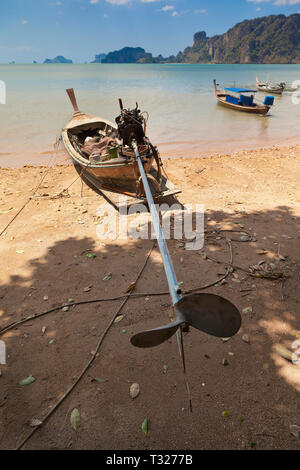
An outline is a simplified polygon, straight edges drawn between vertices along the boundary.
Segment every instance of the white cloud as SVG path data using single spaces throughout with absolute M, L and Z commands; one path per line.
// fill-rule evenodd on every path
M 274 5 L 280 6 L 281 5 L 293 5 L 300 4 L 300 0 L 276 0 L 274 3 Z
M 263 3 L 267 3 L 272 2 L 273 5 L 280 6 L 284 6 L 300 4 L 300 0 L 247 0 L 247 2 L 256 4 Z
M 124 5 L 130 2 L 130 0 L 104 0 L 108 3 L 116 5 Z
M 115 5 L 125 5 L 132 2 L 134 0 L 104 0 L 108 3 Z M 138 0 L 142 3 L 154 3 L 162 1 L 163 0 Z M 100 0 L 89 0 L 89 3 L 92 4 L 98 4 Z M 168 11 L 163 9 L 162 9 L 162 11 Z M 59 3 L 61 2 L 57 2 L 57 4 Z M 171 1 L 173 0 L 169 0 Z
M 163 9 L 162 7 L 160 11 L 164 11 L 165 12 L 167 11 L 174 10 L 175 7 L 171 5 L 167 5 L 163 7 Z
M 28 24 L 28 20 L 22 20 L 21 23 L 23 25 L 27 25 Z

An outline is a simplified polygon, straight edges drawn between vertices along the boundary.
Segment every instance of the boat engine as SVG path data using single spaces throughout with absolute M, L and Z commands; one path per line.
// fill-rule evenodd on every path
M 131 110 L 124 109 L 120 99 L 121 113 L 115 120 L 117 124 L 120 138 L 123 140 L 123 145 L 131 146 L 133 140 L 135 140 L 138 145 L 143 145 L 145 136 L 143 127 L 144 119 L 139 109 L 137 102 L 135 108 Z

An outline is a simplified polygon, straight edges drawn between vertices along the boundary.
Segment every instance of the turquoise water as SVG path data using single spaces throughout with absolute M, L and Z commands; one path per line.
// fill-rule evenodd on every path
M 262 80 L 285 81 L 291 83 L 295 80 L 300 80 L 300 65 L 177 65 L 173 64 L 149 65 L 88 64 L 84 65 L 0 65 L 0 80 L 5 81 L 7 88 L 7 105 L 0 105 L 0 119 L 1 137 L 0 164 L 15 166 L 26 163 L 46 162 L 62 127 L 71 118 L 72 109 L 64 89 L 71 87 L 75 89 L 80 109 L 84 112 L 113 120 L 119 114 L 118 97 L 122 98 L 125 107 L 133 107 L 137 101 L 141 109 L 150 112 L 147 132 L 152 141 L 156 144 L 163 155 L 174 156 L 197 156 L 217 152 L 229 152 L 256 147 L 299 143 L 300 105 L 292 105 L 292 93 L 286 93 L 281 97 L 275 97 L 275 104 L 268 117 L 254 116 L 225 109 L 216 104 L 212 82 L 215 77 L 220 85 L 232 85 L 254 88 L 256 75 Z M 265 95 L 257 92 L 257 101 L 263 101 Z

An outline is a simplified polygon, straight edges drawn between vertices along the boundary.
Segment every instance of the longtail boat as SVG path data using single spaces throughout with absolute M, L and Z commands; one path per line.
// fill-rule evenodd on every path
M 219 104 L 228 108 L 239 111 L 248 113 L 264 115 L 268 113 L 274 101 L 274 97 L 266 96 L 264 104 L 255 103 L 253 94 L 258 90 L 254 90 L 243 88 L 226 88 L 222 91 L 217 88 L 216 80 L 213 81 L 214 85 L 215 95 Z M 252 93 L 252 95 L 248 96 L 249 93 Z
M 277 84 L 273 84 L 270 82 L 263 82 L 259 81 L 258 77 L 256 77 L 256 84 L 257 90 L 267 93 L 272 93 L 281 95 L 285 89 L 286 88 L 286 84 L 285 82 L 281 82 Z
M 64 143 L 75 164 L 80 168 L 102 182 L 124 186 L 128 185 L 128 180 L 141 186 L 150 211 L 157 241 L 161 254 L 174 311 L 174 321 L 152 329 L 138 332 L 131 337 L 131 345 L 140 348 L 151 348 L 162 344 L 174 335 L 176 336 L 184 374 L 186 374 L 185 357 L 183 335 L 191 327 L 216 337 L 227 338 L 234 336 L 239 330 L 241 325 L 241 315 L 236 306 L 228 300 L 215 294 L 199 293 L 184 295 L 178 282 L 176 276 L 160 222 L 159 215 L 153 196 L 156 188 L 151 187 L 152 180 L 149 173 L 154 159 L 156 150 L 146 138 L 138 106 L 133 111 L 125 110 L 120 99 L 121 115 L 116 118 L 117 127 L 108 121 L 81 113 L 78 108 L 73 89 L 67 90 L 75 111 L 73 118 L 63 131 L 62 135 Z M 191 410 L 192 404 L 189 388 L 186 381 Z M 118 144 L 111 148 L 112 143 Z M 85 157 L 90 152 L 89 158 Z M 126 171 L 126 176 L 121 174 Z
M 79 110 L 73 88 L 66 91 L 75 110 L 72 118 L 62 131 L 62 140 L 66 149 L 72 160 L 77 171 L 85 182 L 93 188 L 121 193 L 129 196 L 143 198 L 144 190 L 135 154 L 131 144 L 133 139 L 137 141 L 144 168 L 153 192 L 156 195 L 174 194 L 180 192 L 179 190 L 172 191 L 162 187 L 162 175 L 161 171 L 162 163 L 157 149 L 145 135 L 146 127 L 146 120 L 136 104 L 136 108 L 132 110 L 123 109 L 123 100 L 119 99 L 121 113 L 116 119 L 116 124 L 102 118 L 88 115 Z M 156 170 L 152 172 L 153 166 L 156 161 Z

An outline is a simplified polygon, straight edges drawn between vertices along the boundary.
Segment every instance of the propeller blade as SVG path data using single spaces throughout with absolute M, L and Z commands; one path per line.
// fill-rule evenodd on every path
M 167 325 L 138 333 L 131 338 L 132 345 L 141 348 L 149 348 L 157 346 L 163 343 L 175 334 L 180 325 L 187 324 L 201 331 L 214 336 L 227 338 L 233 336 L 239 331 L 241 324 L 241 316 L 237 308 L 231 302 L 224 298 L 213 294 L 199 293 L 201 294 L 193 294 L 184 296 L 174 307 L 177 317 L 176 321 Z
M 239 331 L 241 324 L 241 316 L 238 309 L 228 300 L 215 294 L 199 293 L 184 296 L 175 306 L 175 310 L 182 321 L 199 330 L 211 335 L 218 337 L 230 337 L 234 335 Z
M 175 334 L 182 321 L 176 321 L 169 324 L 158 328 L 141 332 L 135 335 L 131 338 L 131 342 L 133 346 L 141 348 L 149 348 L 157 346 L 161 344 L 167 340 Z

